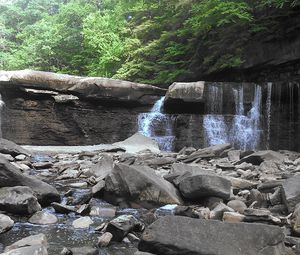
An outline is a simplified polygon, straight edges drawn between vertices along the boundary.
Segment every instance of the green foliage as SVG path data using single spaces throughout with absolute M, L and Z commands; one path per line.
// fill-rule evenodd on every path
M 51 71 L 85 75 L 110 77 L 154 84 L 169 84 L 174 81 L 190 80 L 202 73 L 208 74 L 227 69 L 240 67 L 244 61 L 243 56 L 244 46 L 251 36 L 268 32 L 272 28 L 276 28 L 276 19 L 267 15 L 256 13 L 269 13 L 263 10 L 272 9 L 276 17 L 276 12 L 299 5 L 300 0 L 171 0 L 69 0 L 16 0 L 9 4 L 0 4 L 0 69 L 18 69 L 31 68 L 39 70 Z

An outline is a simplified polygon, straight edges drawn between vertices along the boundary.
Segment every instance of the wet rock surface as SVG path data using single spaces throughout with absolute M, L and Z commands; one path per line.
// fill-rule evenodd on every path
M 252 152 L 246 153 L 237 152 L 228 144 L 199 149 L 187 148 L 178 153 L 153 152 L 146 150 L 135 153 L 129 153 L 121 149 L 110 151 L 80 151 L 70 153 L 44 152 L 30 152 L 31 156 L 21 153 L 9 159 L 8 154 L 1 155 L 2 169 L 1 175 L 7 180 L 0 189 L 0 241 L 5 248 L 4 254 L 47 254 L 51 255 L 64 254 L 85 254 L 118 255 L 149 254 L 218 254 L 251 254 L 269 255 L 294 254 L 299 248 L 300 225 L 299 186 L 299 154 L 292 152 L 271 152 L 272 157 L 260 157 L 260 163 L 248 161 Z M 33 178 L 48 185 L 57 192 L 59 200 L 48 203 L 38 203 L 39 194 L 29 185 L 13 185 L 12 179 Z M 26 170 L 17 169 L 23 164 L 27 166 Z M 258 155 L 265 155 L 265 152 L 253 152 Z M 248 156 L 247 162 L 242 160 Z

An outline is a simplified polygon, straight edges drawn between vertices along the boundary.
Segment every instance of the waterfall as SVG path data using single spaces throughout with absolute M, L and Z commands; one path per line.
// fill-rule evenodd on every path
M 230 133 L 231 138 L 230 140 L 232 144 L 239 148 L 244 150 L 249 149 L 255 149 L 259 143 L 260 139 L 260 122 L 261 102 L 262 92 L 260 86 L 255 86 L 254 99 L 252 103 L 252 107 L 248 113 L 244 116 L 243 92 L 243 87 L 240 88 L 238 92 L 236 90 L 234 91 L 236 108 L 236 114 L 234 117 L 233 122 Z
M 146 113 L 139 114 L 138 119 L 138 131 L 142 134 L 148 137 L 155 139 L 158 143 L 162 151 L 172 151 L 174 139 L 172 125 L 172 119 L 167 115 L 162 113 L 163 104 L 165 97 L 163 97 L 157 101 L 152 108 L 150 112 Z
M 227 143 L 228 142 L 227 133 L 228 133 L 224 118 L 221 114 L 222 114 L 223 104 L 223 89 L 221 86 L 213 85 L 208 88 L 208 94 L 207 109 L 210 114 L 204 116 L 203 123 L 206 136 L 207 143 L 211 145 Z
M 211 145 L 221 144 L 228 143 L 227 133 L 228 133 L 226 124 L 225 123 L 224 116 L 220 115 L 205 115 L 204 118 L 204 129 L 206 133 L 208 143 Z
M 2 125 L 2 108 L 3 108 L 5 104 L 3 100 L 2 101 L 2 96 L 0 93 L 0 138 L 2 138 L 2 127 L 1 129 Z
M 272 91 L 272 83 L 268 83 L 267 86 L 267 100 L 266 104 L 267 122 L 267 139 L 266 137 L 267 143 L 267 149 L 269 149 L 270 143 L 270 133 L 271 117 L 271 107 Z
M 220 101 L 222 102 L 223 94 L 222 88 L 217 86 L 212 86 L 209 89 L 209 108 L 210 114 L 204 116 L 203 124 L 207 140 L 209 145 L 219 144 L 228 142 L 232 144 L 236 147 L 244 150 L 249 149 L 254 149 L 259 145 L 261 133 L 260 127 L 261 105 L 262 91 L 260 86 L 255 86 L 254 97 L 251 108 L 247 114 L 245 114 L 244 101 L 244 90 L 242 85 L 239 89 L 233 89 L 233 94 L 235 101 L 235 114 L 231 122 L 232 123 L 226 123 L 224 116 L 219 114 L 222 112 L 222 107 Z

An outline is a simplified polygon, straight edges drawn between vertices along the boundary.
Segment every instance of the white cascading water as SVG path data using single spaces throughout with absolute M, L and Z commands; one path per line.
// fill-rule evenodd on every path
M 215 113 L 213 114 L 209 114 L 204 116 L 203 124 L 207 139 L 206 138 L 207 142 L 211 145 L 228 143 L 228 139 L 227 134 L 228 132 L 224 117 L 222 114 L 223 102 L 222 97 L 223 99 L 223 88 L 220 86 L 215 86 L 213 85 L 209 87 L 209 99 L 207 105 L 207 109 L 209 113 Z
M 236 114 L 234 118 L 230 136 L 231 136 L 230 142 L 239 148 L 244 150 L 249 149 L 254 150 L 258 145 L 260 140 L 261 132 L 260 128 L 261 102 L 262 92 L 260 86 L 255 86 L 255 92 L 254 99 L 252 103 L 252 107 L 248 113 L 244 116 L 243 93 L 243 87 L 238 91 L 234 90 L 236 109 Z
M 158 143 L 162 151 L 172 151 L 174 139 L 172 128 L 172 120 L 169 116 L 162 113 L 163 104 L 165 97 L 163 97 L 157 101 L 152 108 L 150 112 L 144 113 L 139 114 L 138 118 L 138 122 L 139 132 L 144 135 L 151 138 L 155 139 Z
M 252 103 L 252 107 L 249 112 L 245 116 L 244 101 L 244 94 L 243 87 L 241 87 L 237 90 L 233 88 L 233 92 L 235 99 L 235 103 L 236 111 L 231 124 L 229 123 L 226 124 L 224 116 L 219 114 L 223 111 L 221 108 L 215 107 L 216 103 L 213 101 L 219 101 L 223 96 L 222 88 L 217 86 L 212 86 L 209 90 L 209 105 L 214 105 L 207 107 L 211 114 L 205 115 L 203 124 L 209 146 L 228 142 L 243 150 L 254 149 L 258 146 L 261 134 L 260 125 L 261 99 L 262 95 L 261 86 L 256 86 L 255 88 L 254 99 Z M 220 101 L 216 104 L 220 105 Z
M 270 143 L 270 134 L 271 118 L 271 106 L 272 90 L 272 83 L 268 83 L 267 86 L 267 100 L 266 105 L 267 121 L 267 149 L 269 149 Z

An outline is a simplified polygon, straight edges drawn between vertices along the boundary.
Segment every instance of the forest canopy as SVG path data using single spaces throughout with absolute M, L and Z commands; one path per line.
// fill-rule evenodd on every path
M 192 79 L 194 73 L 199 71 L 199 67 L 209 73 L 240 66 L 243 62 L 243 45 L 251 37 L 258 34 L 272 33 L 276 28 L 276 23 L 272 17 L 284 13 L 290 8 L 297 8 L 300 4 L 300 0 L 167 0 L 9 0 L 0 0 L 0 69 L 6 70 L 29 69 L 93 76 L 103 76 L 154 84 L 166 84 L 178 80 Z

